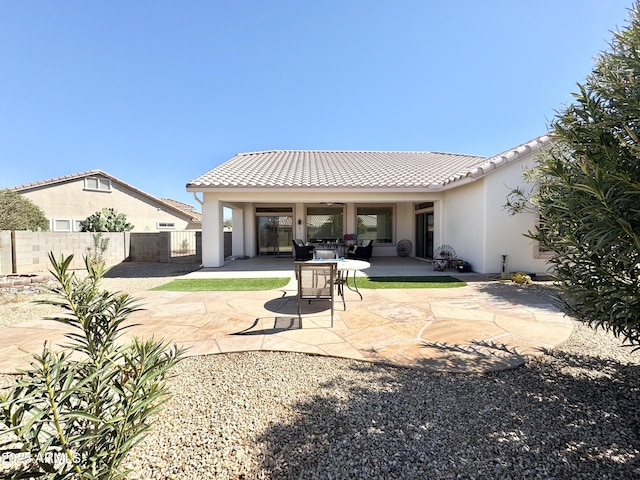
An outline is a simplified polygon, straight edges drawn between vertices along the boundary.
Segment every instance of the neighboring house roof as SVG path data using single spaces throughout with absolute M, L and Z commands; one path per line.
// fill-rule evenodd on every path
M 162 199 L 149 194 L 99 169 L 93 170 L 67 175 L 11 187 L 8 189 L 18 192 L 25 192 L 45 187 L 55 186 L 57 184 L 63 183 L 87 177 L 101 176 L 118 183 L 157 203 L 162 204 L 170 210 L 190 217 L 192 222 L 201 222 L 201 214 L 195 211 L 195 209 L 187 204 L 169 199 Z M 183 207 L 188 205 L 190 208 Z
M 187 188 L 193 191 L 199 188 L 330 188 L 414 188 L 439 190 L 461 180 L 478 178 L 501 166 L 511 162 L 528 152 L 547 143 L 549 136 L 544 136 L 491 158 L 478 156 L 432 152 L 372 151 L 324 151 L 280 150 L 244 153 L 240 153 L 224 163 L 187 184 Z
M 181 210 L 187 214 L 192 216 L 193 221 L 201 222 L 202 218 L 201 213 L 195 211 L 195 207 L 189 204 L 172 199 L 168 198 L 161 198 L 162 201 L 175 207 L 176 208 Z

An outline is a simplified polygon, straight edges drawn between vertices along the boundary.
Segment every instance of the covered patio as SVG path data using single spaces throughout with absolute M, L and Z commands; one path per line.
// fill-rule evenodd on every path
M 306 306 L 300 322 L 297 313 L 296 286 L 291 258 L 255 257 L 250 259 L 227 261 L 223 267 L 203 269 L 187 274 L 183 278 L 231 278 L 290 277 L 290 282 L 284 288 L 264 291 L 219 291 L 197 292 L 149 291 L 140 295 L 144 309 L 129 317 L 134 325 L 127 335 L 162 338 L 190 348 L 186 354 L 192 356 L 247 351 L 286 351 L 348 358 L 440 372 L 479 373 L 513 368 L 567 340 L 573 329 L 572 321 L 547 300 L 530 289 L 496 281 L 487 276 L 449 271 L 435 272 L 429 263 L 412 258 L 390 257 L 374 259 L 370 268 L 359 275 L 379 276 L 452 275 L 467 282 L 467 286 L 455 288 L 417 289 L 361 289 L 363 300 L 354 292 L 346 290 L 346 311 L 336 299 L 333 325 L 331 329 L 329 310 Z M 33 320 L 5 328 L 0 343 L 0 373 L 12 373 L 27 366 L 25 351 L 38 351 L 45 339 L 63 344 L 64 328 L 49 321 Z

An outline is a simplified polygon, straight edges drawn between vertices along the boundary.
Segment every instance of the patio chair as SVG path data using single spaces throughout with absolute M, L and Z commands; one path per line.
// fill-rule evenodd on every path
M 331 327 L 333 327 L 334 303 L 334 293 L 337 276 L 337 264 L 333 262 L 296 262 L 295 265 L 296 278 L 298 286 L 297 299 L 298 315 L 301 322 L 301 307 L 303 300 L 308 300 L 310 305 L 312 300 L 327 300 L 330 302 L 331 318 Z
M 296 239 L 292 241 L 294 248 L 294 255 L 295 261 L 301 261 L 310 260 L 313 258 L 313 254 L 314 246 L 306 245 L 304 241 L 300 239 Z
M 355 245 L 351 247 L 347 253 L 347 258 L 366 260 L 370 260 L 372 256 L 373 243 L 372 240 L 366 240 L 360 245 Z

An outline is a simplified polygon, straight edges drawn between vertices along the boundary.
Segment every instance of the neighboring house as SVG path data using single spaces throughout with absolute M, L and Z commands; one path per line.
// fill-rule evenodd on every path
M 329 151 L 269 151 L 238 154 L 225 163 L 187 184 L 187 192 L 202 192 L 203 212 L 203 267 L 223 266 L 223 208 L 231 208 L 233 223 L 233 255 L 251 256 L 278 253 L 290 249 L 292 238 L 311 240 L 331 240 L 355 233 L 359 239 L 374 239 L 373 257 L 396 255 L 396 243 L 403 239 L 411 240 L 411 256 L 428 259 L 440 245 L 448 244 L 456 250 L 458 257 L 468 261 L 475 272 L 496 273 L 501 271 L 504 254 L 510 269 L 536 273 L 547 271 L 546 255 L 539 253 L 537 243 L 524 236 L 538 221 L 536 213 L 524 213 L 511 216 L 505 208 L 508 193 L 515 187 L 527 187 L 522 172 L 532 164 L 536 154 L 550 145 L 551 139 L 545 135 L 491 158 L 476 156 L 429 152 Z
M 49 220 L 51 231 L 80 232 L 79 222 L 103 208 L 113 208 L 119 213 L 125 214 L 129 222 L 134 225 L 133 232 L 177 231 L 201 229 L 201 214 L 195 211 L 192 206 L 174 200 L 157 198 L 100 170 L 93 170 L 18 186 L 10 188 L 32 201 L 42 209 Z

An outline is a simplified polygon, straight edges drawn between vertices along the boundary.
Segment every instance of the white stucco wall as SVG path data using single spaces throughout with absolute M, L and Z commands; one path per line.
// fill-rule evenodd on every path
M 474 271 L 485 273 L 500 273 L 502 266 L 502 255 L 507 255 L 508 271 L 523 271 L 531 273 L 546 273 L 548 266 L 545 258 L 538 258 L 535 243 L 523 235 L 534 227 L 537 218 L 535 213 L 524 213 L 513 216 L 505 209 L 508 194 L 516 185 L 528 189 L 532 186 L 524 181 L 523 170 L 534 163 L 533 155 L 527 155 L 465 185 L 446 191 L 445 199 L 443 203 L 443 237 L 441 243 L 435 242 L 435 247 L 442 243 L 451 245 L 456 251 L 459 257 L 470 262 Z
M 536 246 L 534 241 L 524 236 L 528 231 L 533 229 L 537 220 L 537 215 L 532 212 L 511 215 L 504 207 L 507 201 L 507 196 L 513 188 L 519 186 L 527 190 L 532 186 L 524 181 L 523 174 L 524 170 L 534 164 L 534 158 L 530 154 L 519 161 L 511 163 L 499 169 L 500 174 L 488 175 L 485 179 L 486 202 L 492 214 L 487 216 L 487 228 L 485 258 L 487 259 L 486 272 L 497 272 L 501 271 L 502 255 L 507 255 L 508 270 L 512 272 L 521 271 L 532 273 L 546 273 L 548 268 L 547 260 L 543 258 L 536 258 Z
M 398 191 L 394 192 L 343 190 L 331 192 L 308 189 L 294 189 L 279 191 L 268 191 L 257 189 L 253 191 L 228 191 L 215 190 L 204 192 L 205 204 L 203 208 L 203 261 L 206 266 L 220 266 L 215 254 L 207 261 L 208 240 L 209 236 L 205 231 L 209 228 L 215 228 L 209 218 L 209 202 L 219 202 L 226 207 L 240 210 L 234 218 L 242 218 L 243 241 L 238 240 L 238 232 L 234 223 L 233 255 L 255 256 L 257 251 L 255 211 L 255 206 L 289 206 L 293 207 L 294 238 L 306 238 L 306 223 L 305 214 L 307 205 L 317 205 L 328 201 L 344 203 L 345 233 L 356 232 L 356 205 L 391 205 L 395 207 L 394 230 L 394 239 L 397 241 L 406 238 L 415 243 L 415 227 L 414 202 L 437 202 L 445 196 L 441 193 L 435 193 Z M 395 243 L 387 246 L 374 246 L 373 256 L 397 256 Z M 297 222 L 298 218 L 302 221 L 300 226 Z
M 441 243 L 451 245 L 455 250 L 459 258 L 469 262 L 474 271 L 484 272 L 483 248 L 484 244 L 485 220 L 487 213 L 483 197 L 484 186 L 482 181 L 467 184 L 446 192 L 446 196 L 443 205 L 443 237 Z M 440 245 L 436 242 L 434 246 L 436 248 Z

